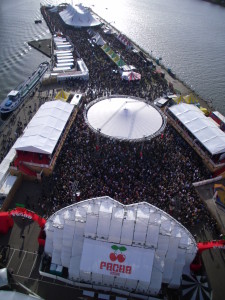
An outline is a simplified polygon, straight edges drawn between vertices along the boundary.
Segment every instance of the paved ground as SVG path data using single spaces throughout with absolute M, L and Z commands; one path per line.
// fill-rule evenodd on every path
M 88 299 L 88 297 L 80 298 L 78 297 L 83 297 L 83 290 L 79 288 L 66 285 L 53 279 L 45 278 L 39 274 L 39 268 L 41 260 L 41 253 L 39 253 L 39 247 L 37 239 L 40 229 L 37 223 L 20 217 L 14 217 L 14 226 L 7 235 L 0 235 L 0 242 L 1 250 L 2 252 L 5 245 L 6 253 L 6 260 L 1 263 L 0 267 L 7 267 L 12 274 L 13 279 L 12 286 L 16 286 L 15 282 L 20 282 L 37 294 L 47 300 L 65 299 L 65 293 L 67 300 L 78 299 Z M 10 245 L 10 249 L 6 246 L 6 245 Z

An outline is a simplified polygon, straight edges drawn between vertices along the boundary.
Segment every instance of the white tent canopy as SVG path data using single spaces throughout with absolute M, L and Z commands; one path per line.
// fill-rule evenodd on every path
M 168 214 L 154 206 L 145 202 L 128 205 L 124 205 L 110 197 L 106 196 L 83 201 L 71 205 L 60 210 L 51 216 L 47 221 L 45 227 L 46 237 L 45 252 L 52 257 L 52 264 L 68 267 L 68 279 L 77 282 L 84 282 L 95 285 L 103 285 L 131 292 L 135 286 L 136 293 L 155 295 L 161 288 L 162 283 L 167 283 L 170 287 L 177 288 L 180 284 L 182 273 L 189 268 L 197 252 L 196 242 L 190 232 Z
M 89 9 L 82 6 L 81 4 L 77 5 L 74 8 L 71 4 L 67 5 L 66 9 L 59 13 L 59 14 L 63 20 L 67 25 L 73 26 L 79 28 L 84 27 L 88 27 L 97 26 L 101 24 L 98 20 L 93 17 Z
M 125 71 L 123 72 L 122 73 L 122 77 L 121 75 L 122 79 L 124 79 L 129 81 L 140 80 L 141 78 L 141 74 L 133 71 Z
M 88 104 L 86 112 L 86 120 L 89 126 L 97 132 L 98 132 L 109 137 L 126 140 L 138 140 L 152 136 L 158 135 L 164 128 L 165 124 L 165 119 L 161 112 L 153 106 L 137 98 L 125 96 L 112 96 L 109 98 L 103 98 Z
M 97 45 L 102 46 L 106 43 L 105 42 L 102 37 L 99 33 L 97 33 L 92 37 L 92 41 L 96 43 Z
M 47 102 L 43 104 L 25 129 L 23 134 L 16 142 L 13 147 L 14 149 L 24 151 L 39 153 L 48 154 L 52 154 L 53 151 L 69 118 L 72 112 L 74 106 L 73 105 L 57 100 L 59 101 L 53 101 Z
M 208 118 L 203 114 L 199 108 L 193 105 L 186 104 L 182 102 L 181 104 L 175 105 L 169 108 L 169 111 L 188 129 L 205 148 L 213 155 L 223 153 L 225 152 L 225 133 L 221 130 Z

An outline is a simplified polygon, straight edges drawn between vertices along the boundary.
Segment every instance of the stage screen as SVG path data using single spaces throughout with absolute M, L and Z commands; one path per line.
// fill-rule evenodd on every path
M 146 282 L 150 282 L 151 276 L 154 257 L 154 250 L 117 244 L 110 243 L 86 238 L 83 245 L 83 249 L 80 266 L 80 271 L 87 273 L 95 273 L 104 275 L 117 276 L 122 278 L 142 281 Z

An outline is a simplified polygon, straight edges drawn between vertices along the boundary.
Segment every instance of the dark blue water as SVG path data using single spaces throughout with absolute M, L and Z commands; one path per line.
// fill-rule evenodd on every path
M 175 73 L 205 100 L 212 100 L 213 106 L 225 115 L 225 8 L 200 0 L 113 0 L 84 0 L 83 3 L 89 6 L 114 26 L 128 36 L 149 53 L 156 57 L 162 57 L 162 62 L 166 67 L 170 67 Z M 40 17 L 40 2 L 36 0 L 0 0 L 0 7 L 0 99 L 4 98 L 8 92 L 20 82 L 26 79 L 32 72 L 46 57 L 30 47 L 26 43 L 30 40 L 50 37 L 49 32 L 44 22 L 38 25 L 34 24 L 34 20 Z M 44 0 L 43 4 L 50 3 L 57 4 L 62 1 Z M 80 2 L 67 0 L 67 2 L 76 4 Z

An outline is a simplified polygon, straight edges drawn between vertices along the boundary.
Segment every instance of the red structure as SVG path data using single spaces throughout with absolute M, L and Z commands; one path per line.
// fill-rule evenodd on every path
M 202 266 L 201 255 L 203 251 L 215 248 L 220 248 L 225 249 L 225 240 L 214 240 L 216 241 L 202 242 L 197 244 L 198 246 L 198 251 L 195 258 L 190 266 L 190 269 L 194 272 L 196 272 L 200 270 Z
M 0 234 L 6 234 L 10 228 L 12 228 L 14 224 L 14 222 L 11 215 L 7 212 L 0 212 Z
M 38 237 L 38 241 L 40 246 L 44 246 L 45 242 L 45 234 L 43 230 L 44 226 L 45 226 L 46 220 L 40 216 L 31 211 L 27 210 L 28 209 L 18 207 L 18 208 L 12 210 L 8 212 L 0 212 L 0 233 L 4 234 L 8 233 L 9 229 L 13 227 L 14 223 L 13 218 L 11 217 L 18 216 L 29 219 L 31 219 L 39 224 L 39 225 L 41 229 L 40 233 Z

